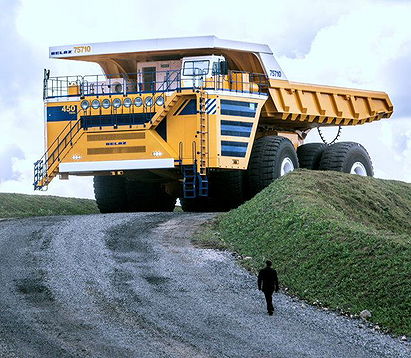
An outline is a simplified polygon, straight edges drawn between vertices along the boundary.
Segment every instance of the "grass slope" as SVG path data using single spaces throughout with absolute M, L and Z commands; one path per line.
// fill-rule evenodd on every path
M 0 193 L 0 218 L 37 216 L 58 215 L 91 214 L 99 212 L 94 200 L 71 198 L 67 198 L 52 196 L 34 195 L 30 195 L 10 193 Z
M 340 173 L 299 170 L 276 181 L 248 202 L 237 209 L 219 216 L 213 224 L 200 235 L 200 241 L 216 244 L 250 257 L 242 262 L 256 273 L 266 259 L 272 259 L 279 273 L 280 281 L 290 292 L 310 302 L 314 302 L 346 313 L 357 314 L 366 308 L 372 312 L 371 322 L 380 324 L 394 333 L 411 335 L 411 184 L 349 175 Z

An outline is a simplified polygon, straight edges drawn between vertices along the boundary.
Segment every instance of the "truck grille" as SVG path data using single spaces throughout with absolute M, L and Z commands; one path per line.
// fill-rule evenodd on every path
M 109 126 L 130 125 L 141 125 L 149 122 L 155 113 L 132 113 L 128 114 L 121 114 L 101 115 L 81 116 L 81 122 L 82 128 L 101 127 Z
M 143 132 L 139 132 L 135 133 L 125 133 L 105 134 L 99 134 L 87 135 L 87 142 L 94 141 L 117 140 L 120 140 L 139 139 L 145 139 L 145 133 Z
M 130 153 L 142 153 L 146 151 L 146 147 L 144 146 L 133 146 L 131 147 L 125 147 L 105 148 L 89 148 L 87 149 L 87 153 L 88 155 L 109 154 Z

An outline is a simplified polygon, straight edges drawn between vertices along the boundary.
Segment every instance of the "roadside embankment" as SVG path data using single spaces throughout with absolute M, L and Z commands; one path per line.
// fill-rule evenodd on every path
M 411 336 L 411 184 L 401 182 L 329 172 L 298 170 L 276 181 L 252 199 L 240 207 L 216 218 L 196 239 L 203 245 L 226 248 L 241 255 L 243 264 L 252 271 L 257 272 L 266 259 L 271 259 L 278 271 L 282 287 L 290 293 L 312 303 L 356 316 L 363 310 L 369 310 L 371 314 L 370 321 L 386 330 L 399 335 Z
M 31 195 L 11 193 L 0 193 L 0 218 L 10 218 L 34 216 L 65 215 L 73 215 L 99 213 L 94 200 L 84 199 L 70 198 L 51 196 L 35 195 Z

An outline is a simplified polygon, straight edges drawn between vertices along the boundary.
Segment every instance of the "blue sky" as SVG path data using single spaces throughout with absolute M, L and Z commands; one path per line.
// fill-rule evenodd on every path
M 66 2 L 51 0 L 0 0 L 0 45 L 2 49 L 0 75 L 3 81 L 0 87 L 1 128 L 0 135 L 0 192 L 15 192 L 32 193 L 32 164 L 44 153 L 42 86 L 43 67 L 51 69 L 52 75 L 92 74 L 101 72 L 97 65 L 71 61 L 48 59 L 48 47 L 53 45 L 166 37 L 206 35 L 268 44 L 288 77 L 292 81 L 387 91 L 394 104 L 395 112 L 392 118 L 361 126 L 344 129 L 342 139 L 361 142 L 371 154 L 377 177 L 395 179 L 411 182 L 411 57 L 411 2 L 390 0 L 384 1 L 318 1 L 314 0 L 264 1 L 208 1 L 192 6 L 186 1 L 115 1 L 85 1 L 73 0 Z M 67 196 L 92 197 L 92 179 L 71 177 L 69 181 L 54 180 L 49 187 L 48 194 Z M 307 141 L 318 141 L 317 134 L 313 130 Z M 331 138 L 333 130 L 327 133 Z

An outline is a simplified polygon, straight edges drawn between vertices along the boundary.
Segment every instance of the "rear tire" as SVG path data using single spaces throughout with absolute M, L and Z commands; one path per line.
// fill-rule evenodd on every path
M 249 199 L 266 187 L 274 180 L 299 167 L 297 155 L 293 145 L 288 138 L 277 136 L 265 136 L 256 140 L 253 147 L 246 176 L 247 178 L 247 196 Z
M 128 210 L 127 197 L 125 189 L 125 182 L 124 177 L 118 176 L 95 176 L 93 180 L 95 197 L 97 205 L 101 213 L 111 213 L 124 212 Z
M 364 147 L 358 143 L 352 142 L 341 142 L 328 146 L 324 151 L 320 163 L 319 170 L 329 170 L 360 175 L 363 176 L 374 176 L 373 168 L 370 156 Z
M 297 148 L 297 154 L 299 163 L 299 167 L 312 170 L 318 170 L 322 155 L 323 152 L 327 145 L 323 143 L 308 143 L 302 145 Z

